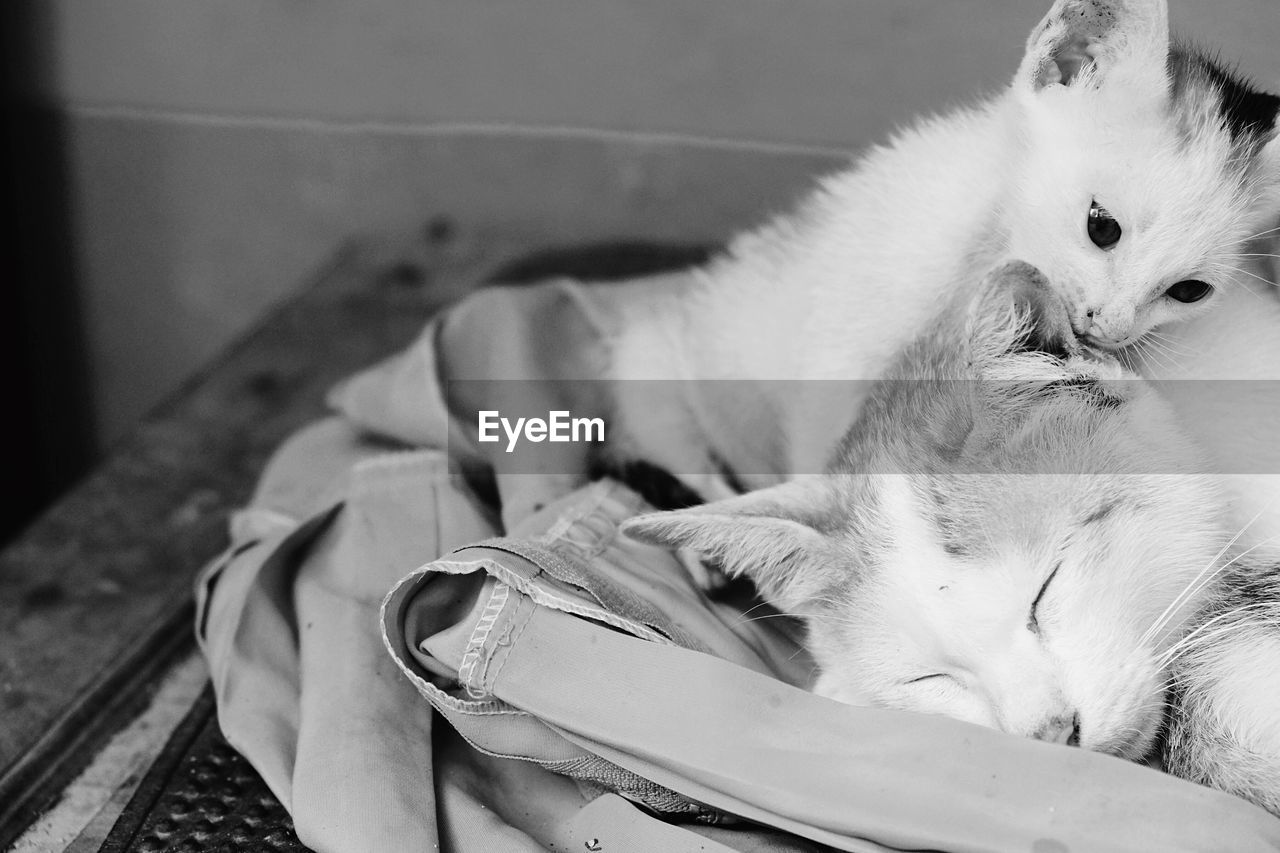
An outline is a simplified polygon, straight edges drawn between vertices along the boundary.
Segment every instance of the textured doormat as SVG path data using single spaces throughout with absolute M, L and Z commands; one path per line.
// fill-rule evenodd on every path
M 294 833 L 292 820 L 249 763 L 226 742 L 218 727 L 212 690 L 208 686 L 169 740 L 118 819 L 101 848 L 102 853 L 255 853 L 265 851 L 308 852 Z

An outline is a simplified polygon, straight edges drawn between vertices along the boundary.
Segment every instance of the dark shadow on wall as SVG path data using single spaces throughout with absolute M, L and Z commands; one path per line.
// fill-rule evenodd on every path
M 78 293 L 70 199 L 66 120 L 53 103 L 43 102 L 39 92 L 49 92 L 49 5 L 35 0 L 10 0 L 0 6 L 0 25 L 3 36 L 4 120 L 3 185 L 0 195 L 10 226 L 3 231 L 4 282 L 0 318 L 0 390 L 6 438 L 0 468 L 0 542 L 7 541 L 88 470 L 94 459 L 94 440 L 88 368 Z

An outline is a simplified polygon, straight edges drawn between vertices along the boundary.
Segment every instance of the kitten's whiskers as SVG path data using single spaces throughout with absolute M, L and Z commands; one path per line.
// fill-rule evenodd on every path
M 1215 565 L 1253 524 L 1264 514 L 1260 511 L 1232 537 L 1209 562 L 1184 588 L 1169 605 L 1153 622 L 1146 632 L 1142 636 L 1138 644 L 1145 646 L 1165 627 L 1175 613 L 1185 605 L 1188 598 L 1193 594 L 1192 589 L 1213 569 Z M 1216 576 L 1219 569 L 1208 577 Z

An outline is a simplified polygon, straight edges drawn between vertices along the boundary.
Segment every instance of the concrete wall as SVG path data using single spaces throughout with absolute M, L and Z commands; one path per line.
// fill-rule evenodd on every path
M 270 304 L 303 284 L 344 242 L 373 234 L 417 229 L 435 216 L 528 229 L 561 240 L 614 235 L 717 237 L 788 201 L 813 173 L 830 167 L 833 149 L 857 148 L 920 111 L 938 108 L 1005 83 L 1048 0 L 427 0 L 176 2 L 170 0 L 56 0 L 29 3 L 22 27 L 33 48 L 20 82 L 27 94 L 53 111 L 63 147 L 76 308 L 82 328 L 91 440 L 98 447 L 122 434 L 140 415 L 253 321 Z M 1274 0 L 1171 0 L 1175 26 L 1218 46 L 1259 78 L 1280 83 L 1280 11 Z M 718 150 L 685 138 L 762 143 Z

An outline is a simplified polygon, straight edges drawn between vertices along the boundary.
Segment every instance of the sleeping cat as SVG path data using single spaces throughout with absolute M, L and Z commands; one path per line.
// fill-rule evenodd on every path
M 1233 773 L 1248 780 L 1231 788 L 1275 809 L 1280 782 L 1280 701 L 1275 666 L 1247 656 L 1224 668 L 1206 641 L 1206 672 L 1191 671 L 1201 660 L 1185 654 L 1169 665 L 1193 618 L 1209 620 L 1233 587 L 1215 580 L 1215 571 L 1233 566 L 1218 479 L 1205 473 L 1203 457 L 1155 391 L 1109 355 L 1087 355 L 1076 349 L 1067 314 L 1035 269 L 1015 262 L 996 271 L 974 294 L 957 293 L 873 388 L 859 418 L 842 440 L 825 473 L 690 509 L 636 517 L 622 527 L 627 535 L 665 546 L 691 548 L 730 572 L 750 575 L 768 602 L 802 619 L 819 672 L 812 690 L 838 701 L 941 714 L 1017 734 L 1139 759 L 1149 753 L 1162 730 L 1171 677 L 1176 671 L 1182 704 L 1170 764 L 1176 772 L 1212 766 L 1215 783 Z M 1271 674 L 1251 699 L 1231 692 L 1261 670 Z M 1242 743 L 1229 719 L 1256 716 L 1250 741 Z M 1280 632 L 1271 622 L 1267 643 L 1259 655 L 1277 654 Z M 1280 587 L 1273 573 L 1263 583 L 1274 601 Z

